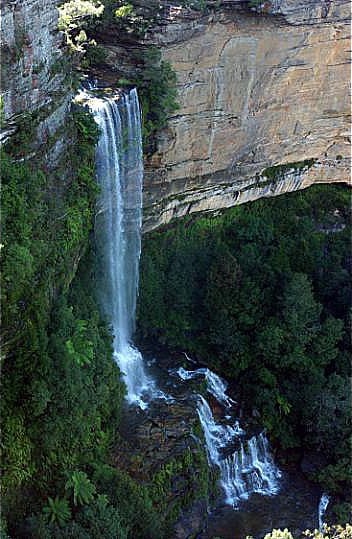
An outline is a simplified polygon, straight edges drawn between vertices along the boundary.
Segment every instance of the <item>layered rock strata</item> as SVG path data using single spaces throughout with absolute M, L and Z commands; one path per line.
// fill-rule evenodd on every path
M 3 106 L 3 125 L 1 131 L 1 141 L 5 142 L 21 123 L 26 120 L 33 130 L 32 137 L 33 148 L 38 148 L 44 145 L 50 148 L 46 164 L 54 165 L 59 158 L 67 142 L 65 134 L 58 131 L 63 127 L 72 97 L 70 88 L 71 81 L 65 79 L 70 71 L 69 62 L 65 58 L 63 50 L 63 36 L 58 30 L 58 0 L 2 0 L 1 5 L 2 22 L 1 45 L 1 90 Z
M 124 43 L 116 34 L 107 32 L 103 44 L 108 50 L 108 61 L 103 76 L 115 83 L 121 74 L 129 78 L 138 70 L 134 59 L 136 47 L 156 45 L 162 49 L 163 58 L 170 62 L 177 74 L 180 109 L 169 120 L 167 128 L 158 133 L 156 152 L 146 160 L 144 207 L 144 227 L 146 231 L 192 212 L 217 210 L 264 196 L 271 196 L 311 185 L 316 182 L 349 182 L 349 104 L 348 93 L 349 71 L 349 4 L 344 0 L 271 0 L 252 6 L 247 1 L 223 0 L 209 16 L 171 5 L 162 23 L 152 29 L 145 41 Z M 32 126 L 33 151 L 40 148 L 48 167 L 53 168 L 59 161 L 70 138 L 64 129 L 71 98 L 70 66 L 62 50 L 63 37 L 57 30 L 57 0 L 2 0 L 1 81 L 5 122 L 1 131 L 1 141 L 7 140 L 24 119 Z M 266 175 L 265 169 L 284 164 L 293 164 L 273 180 Z M 294 164 L 314 158 L 314 166 L 297 169 Z
M 169 120 L 168 128 L 159 133 L 156 153 L 147 161 L 145 187 L 145 230 L 149 230 L 180 216 L 197 211 L 212 211 L 265 196 L 271 196 L 305 187 L 317 182 L 349 182 L 349 109 L 348 90 L 349 68 L 348 63 L 349 33 L 347 4 L 337 0 L 329 2 L 318 1 L 302 3 L 298 0 L 277 1 L 263 3 L 254 14 L 241 4 L 228 2 L 229 8 L 201 18 L 178 15 L 151 37 L 162 49 L 164 58 L 170 62 L 177 74 L 180 109 Z M 271 183 L 265 176 L 265 169 L 282 164 L 293 164 Z M 314 158 L 314 165 L 296 170 L 295 163 Z

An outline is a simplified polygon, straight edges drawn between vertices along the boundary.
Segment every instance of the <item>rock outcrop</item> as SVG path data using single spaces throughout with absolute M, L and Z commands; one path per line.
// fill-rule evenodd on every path
M 203 17 L 180 14 L 151 37 L 162 49 L 164 58 L 170 62 L 177 74 L 180 109 L 169 121 L 168 128 L 159 133 L 157 150 L 147 162 L 145 186 L 145 231 L 185 214 L 197 211 L 212 211 L 265 196 L 271 196 L 308 186 L 315 182 L 347 182 L 349 178 L 349 162 L 348 51 L 349 45 L 348 4 L 339 0 L 331 1 L 276 0 L 264 3 L 253 12 L 242 3 L 226 2 L 229 7 Z M 269 182 L 264 169 L 314 158 L 314 165 L 296 170 L 295 164 Z
M 3 102 L 3 127 L 1 131 L 1 141 L 5 142 L 25 118 L 33 127 L 32 140 L 34 147 L 45 146 L 50 151 L 46 156 L 46 165 L 55 164 L 67 143 L 64 134 L 59 135 L 59 130 L 64 124 L 72 97 L 71 88 L 71 80 L 67 80 L 67 76 L 70 71 L 69 63 L 63 52 L 63 36 L 58 30 L 58 0 L 2 0 L 1 5 L 2 23 L 1 46 L 1 91 Z

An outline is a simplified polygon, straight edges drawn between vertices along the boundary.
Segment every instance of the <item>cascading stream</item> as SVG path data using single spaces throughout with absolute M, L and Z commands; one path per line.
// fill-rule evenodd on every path
M 204 376 L 207 383 L 207 391 L 213 395 L 218 401 L 226 406 L 230 407 L 235 403 L 226 393 L 227 386 L 226 382 L 208 368 L 200 368 L 194 371 L 188 371 L 181 366 L 176 372 L 182 380 L 188 380 L 196 378 L 200 376 Z
M 142 408 L 146 408 L 148 399 L 155 393 L 154 381 L 146 374 L 140 352 L 133 346 L 132 337 L 135 327 L 135 317 L 139 275 L 139 263 L 141 247 L 142 201 L 143 159 L 140 114 L 137 91 L 134 89 L 120 98 L 90 96 L 88 103 L 101 132 L 96 151 L 96 165 L 97 177 L 101 190 L 96 225 L 96 232 L 100 274 L 100 294 L 103 309 L 107 319 L 111 322 L 114 336 L 114 356 L 122 372 L 127 389 L 127 400 L 131 403 L 136 403 Z
M 330 497 L 325 493 L 323 493 L 319 501 L 318 512 L 318 528 L 320 532 L 322 532 L 324 527 L 324 520 L 326 512 L 330 499 Z
M 253 492 L 265 495 L 273 495 L 279 492 L 279 481 L 281 474 L 274 462 L 270 453 L 268 442 L 264 433 L 245 439 L 246 434 L 237 421 L 233 425 L 217 422 L 207 401 L 202 395 L 197 395 L 197 410 L 204 434 L 208 456 L 209 464 L 217 466 L 220 470 L 220 482 L 225 494 L 225 502 L 234 507 L 238 507 L 239 501 L 247 499 Z M 204 376 L 207 384 L 207 391 L 229 412 L 234 402 L 226 393 L 227 383 L 207 368 L 202 368 L 192 371 L 187 370 L 182 367 L 172 373 L 177 374 L 182 380 L 189 380 Z

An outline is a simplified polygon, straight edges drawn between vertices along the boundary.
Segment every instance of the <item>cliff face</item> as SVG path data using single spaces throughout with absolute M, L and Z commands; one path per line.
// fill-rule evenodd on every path
M 315 182 L 345 182 L 349 180 L 348 56 L 349 42 L 349 5 L 343 0 L 271 0 L 251 9 L 246 1 L 227 0 L 209 16 L 172 6 L 166 21 L 152 29 L 142 45 L 156 45 L 162 48 L 163 58 L 170 62 L 177 74 L 179 110 L 169 121 L 168 127 L 158 134 L 156 151 L 146 162 L 144 209 L 145 230 L 149 230 L 180 216 L 197 211 L 212 211 L 258 198 L 306 187 Z M 5 127 L 1 130 L 1 139 L 6 140 L 26 116 L 33 130 L 33 153 L 40 146 L 48 168 L 55 168 L 69 143 L 69 136 L 64 127 L 72 94 L 69 62 L 62 51 L 63 37 L 57 30 L 57 0 L 7 0 L 2 2 L 2 92 L 4 100 Z M 111 81 L 117 83 L 116 70 L 125 73 L 127 79 L 137 71 L 130 54 L 135 45 L 121 43 L 115 33 L 104 37 L 104 44 L 110 52 Z M 300 162 L 314 158 L 313 166 L 280 168 L 278 173 L 267 168 Z M 109 68 L 103 74 L 109 81 Z
M 59 131 L 64 123 L 72 96 L 70 86 L 71 81 L 66 81 L 67 61 L 62 50 L 63 36 L 57 31 L 58 15 L 58 0 L 6 0 L 1 2 L 2 24 L 1 47 L 2 86 L 4 125 L 1 131 L 1 142 L 5 141 L 16 129 L 15 125 L 20 125 L 24 118 L 31 124 L 33 149 L 46 145 L 46 164 L 50 166 L 55 164 L 67 142 L 65 135 Z
M 230 8 L 204 18 L 182 17 L 182 12 L 153 37 L 177 73 L 180 110 L 170 119 L 168 127 L 159 134 L 157 150 L 147 163 L 145 186 L 145 229 L 149 230 L 174 218 L 191 212 L 214 210 L 255 199 L 305 187 L 315 182 L 345 182 L 349 180 L 348 107 L 348 5 L 338 1 L 309 3 L 298 0 L 277 1 L 265 4 L 255 13 L 235 3 Z M 265 169 L 278 165 L 301 162 L 308 159 L 315 159 L 314 165 L 300 168 L 289 167 L 277 174 L 266 175 Z

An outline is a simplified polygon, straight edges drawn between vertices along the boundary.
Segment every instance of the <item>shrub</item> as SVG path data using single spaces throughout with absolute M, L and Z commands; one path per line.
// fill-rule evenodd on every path
M 43 513 L 47 516 L 49 523 L 56 523 L 60 526 L 62 526 L 69 520 L 71 516 L 71 512 L 67 500 L 56 497 L 53 499 L 49 497 L 48 500 L 48 505 L 43 508 Z
M 96 489 L 89 479 L 86 473 L 80 471 L 76 471 L 71 474 L 70 479 L 66 483 L 65 490 L 71 490 L 72 488 L 74 506 L 79 505 L 89 504 L 93 500 Z
M 165 127 L 168 119 L 170 115 L 179 108 L 177 101 L 176 78 L 176 74 L 171 67 L 170 63 L 161 59 L 161 52 L 155 47 L 147 51 L 143 58 L 143 68 L 141 74 L 141 79 L 137 84 L 142 105 L 143 119 L 143 134 L 145 145 L 145 151 L 150 152 L 153 148 L 152 138 L 156 131 Z

